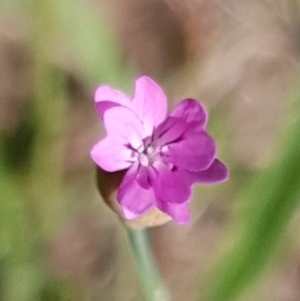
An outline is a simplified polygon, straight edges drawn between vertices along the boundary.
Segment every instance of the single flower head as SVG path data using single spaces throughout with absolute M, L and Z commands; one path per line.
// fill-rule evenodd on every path
M 113 172 L 121 170 L 127 170 L 118 190 L 117 199 L 122 209 L 124 217 L 129 220 L 136 219 L 154 208 L 158 209 L 174 219 L 179 224 L 186 224 L 190 218 L 189 207 L 188 203 L 191 197 L 191 187 L 194 183 L 205 184 L 211 184 L 223 182 L 228 178 L 228 171 L 225 165 L 216 158 L 217 154 L 216 145 L 213 139 L 206 131 L 208 115 L 202 104 L 193 99 L 186 99 L 180 102 L 167 117 L 167 99 L 162 89 L 150 77 L 142 76 L 137 79 L 135 85 L 135 95 L 131 98 L 124 94 L 107 86 L 100 86 L 97 90 L 95 95 L 96 109 L 105 127 L 107 135 L 92 148 L 91 157 L 97 165 L 107 172 Z

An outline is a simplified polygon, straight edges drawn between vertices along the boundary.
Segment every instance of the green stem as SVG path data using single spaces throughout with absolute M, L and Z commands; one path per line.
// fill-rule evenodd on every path
M 143 291 L 146 301 L 169 301 L 170 299 L 169 294 L 163 282 L 159 272 L 156 265 L 151 249 L 149 241 L 148 236 L 147 230 L 128 230 L 130 240 L 131 244 L 135 257 L 136 262 Z

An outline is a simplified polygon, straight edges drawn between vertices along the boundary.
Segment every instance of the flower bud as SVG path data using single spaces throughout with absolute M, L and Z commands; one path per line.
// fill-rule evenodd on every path
M 125 226 L 131 229 L 140 229 L 162 225 L 170 221 L 172 218 L 158 209 L 154 208 L 150 210 L 145 214 L 133 220 L 127 220 L 124 216 L 120 205 L 117 200 L 117 192 L 126 172 L 126 170 L 119 171 L 115 172 L 107 172 L 102 169 L 98 168 L 97 171 L 97 183 L 100 194 L 105 202 L 121 219 Z

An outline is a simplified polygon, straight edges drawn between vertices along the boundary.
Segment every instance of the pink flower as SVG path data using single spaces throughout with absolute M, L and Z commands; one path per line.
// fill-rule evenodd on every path
M 128 169 L 118 191 L 117 199 L 122 208 L 125 218 L 129 220 L 137 218 L 155 207 L 172 217 L 179 224 L 187 223 L 190 218 L 189 208 L 188 204 L 191 197 L 191 187 L 194 183 L 211 184 L 223 182 L 228 179 L 228 171 L 225 165 L 216 158 L 216 146 L 212 137 L 207 134 L 206 127 L 208 117 L 203 105 L 192 99 L 186 99 L 180 102 L 167 118 L 167 99 L 162 89 L 150 77 L 142 76 L 137 79 L 135 85 L 135 96 L 131 98 L 124 94 L 107 86 L 100 86 L 95 94 L 96 109 L 105 126 L 107 134 L 105 138 L 96 144 L 91 151 L 91 156 L 95 163 L 107 172 L 113 172 Z

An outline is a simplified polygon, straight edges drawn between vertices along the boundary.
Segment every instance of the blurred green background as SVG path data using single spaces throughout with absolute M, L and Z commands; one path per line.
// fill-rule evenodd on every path
M 235 300 L 300 301 L 300 241 L 299 237 L 300 165 L 300 90 L 299 86 L 300 20 L 299 3 L 295 0 L 256 0 L 252 1 L 214 0 L 113 0 L 0 0 L 0 301 L 109 300 L 136 301 L 143 300 L 134 260 L 124 228 L 113 212 L 106 208 L 96 190 L 95 168 L 89 157 L 90 148 L 104 133 L 94 110 L 93 93 L 98 84 L 106 83 L 132 94 L 134 79 L 141 74 L 150 75 L 163 85 L 169 97 L 170 108 L 182 99 L 190 97 L 203 101 L 210 113 L 209 131 L 218 142 L 220 158 L 230 167 L 231 177 L 227 183 L 217 186 L 195 188 L 192 204 L 192 222 L 187 226 L 178 226 L 173 223 L 150 230 L 152 247 L 174 301 L 231 301 Z

